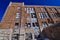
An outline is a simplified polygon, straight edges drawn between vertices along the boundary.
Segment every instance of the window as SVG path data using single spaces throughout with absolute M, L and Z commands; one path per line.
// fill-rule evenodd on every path
M 25 12 L 27 9 L 28 8 L 25 8 Z
M 36 14 L 35 13 L 31 13 L 31 17 L 34 18 L 36 18 Z
M 37 32 L 33 33 L 37 36 L 39 35 L 39 32 Z
M 18 26 L 19 24 L 20 23 L 15 23 L 15 26 Z
M 32 23 L 33 27 L 35 27 L 35 23 Z
M 29 8 L 25 8 L 25 11 L 28 13 L 30 13 L 30 9 Z
M 18 28 L 19 24 L 20 23 L 15 23 L 15 28 Z
M 30 11 L 34 11 L 34 8 L 30 8 Z
M 45 11 L 45 8 L 41 8 L 41 11 Z
M 47 19 L 48 21 L 48 25 L 50 26 L 54 24 L 54 22 L 49 19 Z
M 37 39 L 41 40 L 40 33 L 38 32 L 33 33 L 36 34 L 34 36 L 36 40 L 39 40 Z
M 9 32 L 5 33 L 4 34 L 4 30 L 1 34 L 0 32 L 0 40 L 9 40 L 9 36 L 10 37 L 9 35 L 11 34 L 6 34 Z M 0 29 L 0 31 L 1 31 L 1 30 Z
M 40 25 L 36 22 L 35 21 L 36 26 L 38 26 Z
M 0 40 L 9 40 L 9 37 L 7 36 L 2 36 L 1 35 Z
M 20 10 L 22 8 L 18 7 L 17 6 L 17 10 Z
M 60 8 L 57 8 L 58 11 L 60 11 Z
M 27 11 L 27 13 L 34 13 L 34 8 L 25 8 L 25 11 Z
M 49 18 L 49 17 L 48 13 L 39 13 L 40 18 Z
M 27 27 L 31 27 L 31 23 L 27 23 Z
M 39 26 L 37 22 L 33 23 L 32 24 L 33 27 L 38 27 Z
M 49 18 L 48 13 L 44 13 L 44 16 L 47 18 Z
M 51 11 L 55 10 L 55 8 L 49 8 L 50 12 Z
M 38 32 L 36 32 L 34 33 L 35 39 L 38 39 L 38 36 L 41 34 Z M 39 38 L 40 38 L 40 37 L 39 36 Z
M 44 14 L 43 13 L 39 13 L 40 18 L 44 18 Z
M 52 8 L 49 8 L 49 10 L 52 10 Z
M 47 27 L 47 23 L 46 22 L 42 22 L 42 26 L 45 27 Z
M 54 22 L 48 22 L 48 23 L 50 26 L 54 24 Z
M 59 9 L 60 11 L 60 8 L 56 8 Z
M 12 40 L 13 39 L 14 40 L 18 40 L 19 38 L 19 34 L 13 34 Z
M 56 13 L 57 17 L 60 17 L 60 13 Z
M 20 13 L 16 13 L 16 18 L 19 18 L 20 17 Z
M 24 40 L 32 40 L 32 33 L 26 33 L 26 39 Z
M 54 18 L 58 17 L 57 16 L 57 14 L 55 13 L 51 13 Z

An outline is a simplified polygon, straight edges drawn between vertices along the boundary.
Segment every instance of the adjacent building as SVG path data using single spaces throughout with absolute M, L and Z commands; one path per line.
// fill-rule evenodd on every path
M 0 24 L 0 40 L 42 40 L 43 34 L 41 33 L 43 30 L 44 29 L 47 27 L 48 27 L 58 22 L 60 22 L 60 6 L 49 6 L 35 5 L 24 5 L 24 3 L 12 2 L 11 1 L 7 8 L 3 17 Z M 50 39 L 45 37 L 46 39 L 43 38 L 43 40 L 50 40 Z M 48 33 L 48 32 L 47 31 L 47 33 Z

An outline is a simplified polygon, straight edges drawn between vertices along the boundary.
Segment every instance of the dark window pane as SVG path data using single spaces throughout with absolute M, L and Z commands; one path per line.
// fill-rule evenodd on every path
M 60 17 L 60 13 L 56 13 L 57 17 Z
M 55 19 L 57 16 L 57 14 L 56 13 L 52 13 L 52 15 Z
M 37 27 L 36 26 L 38 27 L 39 26 L 37 22 L 33 23 L 32 22 L 33 27 Z
M 36 26 L 38 26 L 40 25 L 36 22 L 35 21 Z
M 49 8 L 50 12 L 51 11 L 55 10 L 55 8 Z
M 27 27 L 31 27 L 31 23 L 27 23 Z
M 19 40 L 19 34 L 13 34 L 13 40 Z
M 35 27 L 35 23 L 32 23 L 33 27 Z
M 15 27 L 13 28 L 18 28 L 19 24 L 20 23 L 15 23 Z
M 18 26 L 19 24 L 20 23 L 15 23 L 15 26 Z
M 31 17 L 34 18 L 36 18 L 36 14 L 35 13 L 31 13 Z

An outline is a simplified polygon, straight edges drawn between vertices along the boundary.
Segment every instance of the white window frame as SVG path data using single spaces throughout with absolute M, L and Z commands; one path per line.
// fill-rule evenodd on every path
M 20 17 L 20 13 L 16 13 L 16 18 L 19 18 Z
M 41 19 L 45 17 L 44 16 L 43 13 L 39 13 L 39 16 Z
M 47 23 L 42 22 L 42 26 L 45 27 L 47 27 Z
M 17 10 L 20 10 L 22 8 L 18 7 L 17 6 Z
M 30 8 L 32 7 L 28 8 L 25 8 L 25 11 L 28 13 L 35 13 L 34 10 L 34 8 Z

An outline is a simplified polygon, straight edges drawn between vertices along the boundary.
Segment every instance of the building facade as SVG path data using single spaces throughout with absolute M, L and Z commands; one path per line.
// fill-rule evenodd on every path
M 48 27 L 58 22 L 60 22 L 60 6 L 42 6 L 36 5 L 38 6 L 34 5 L 24 5 L 24 3 L 10 2 L 10 3 L 7 8 L 4 15 L 0 24 L 0 38 L 1 36 L 0 40 L 41 40 L 43 35 L 41 32 L 42 32 L 44 28 Z M 45 39 L 48 40 L 50 39 Z M 44 38 L 43 40 L 45 40 Z M 48 33 L 48 32 L 47 31 L 47 33 Z

